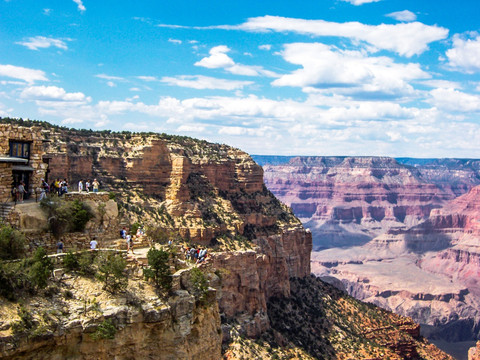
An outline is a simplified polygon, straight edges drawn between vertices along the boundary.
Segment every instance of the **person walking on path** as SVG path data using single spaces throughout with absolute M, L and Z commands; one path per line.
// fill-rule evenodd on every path
M 23 202 L 25 193 L 25 185 L 23 181 L 20 181 L 20 184 L 18 186 L 18 200 L 21 202 Z
M 80 194 L 83 190 L 83 179 L 81 179 L 78 184 L 78 191 Z
M 62 240 L 59 240 L 58 244 L 57 242 L 57 254 L 59 253 L 63 253 L 64 245 L 63 241 Z

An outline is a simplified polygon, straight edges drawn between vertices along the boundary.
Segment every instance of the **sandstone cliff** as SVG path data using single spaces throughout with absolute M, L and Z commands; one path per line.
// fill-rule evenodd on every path
M 426 182 L 423 175 L 417 168 L 403 165 L 391 158 L 371 157 L 298 157 L 290 159 L 288 163 L 277 165 L 264 165 L 265 181 L 268 188 L 285 203 L 291 206 L 294 212 L 312 232 L 313 236 L 314 249 L 318 249 L 342 246 L 361 245 L 392 228 L 405 228 L 417 224 L 428 217 L 432 209 L 439 208 L 447 201 L 455 198 L 457 192 L 466 189 L 459 186 L 450 187 L 445 183 Z
M 155 339 L 166 346 L 165 358 L 217 358 L 221 336 L 226 343 L 234 341 L 236 336 L 258 338 L 267 332 L 280 341 L 279 346 L 292 344 L 299 347 L 293 340 L 281 341 L 281 331 L 274 329 L 268 305 L 280 298 L 289 300 L 297 289 L 289 279 L 294 277 L 303 278 L 310 273 L 311 236 L 287 207 L 280 203 L 263 184 L 263 170 L 247 154 L 227 146 L 183 137 L 154 134 L 139 134 L 81 131 L 33 123 L 41 127 L 45 138 L 45 153 L 49 161 L 50 177 L 68 177 L 72 190 L 79 179 L 94 178 L 100 179 L 102 189 L 113 192 L 119 207 L 120 222 L 126 224 L 136 221 L 177 231 L 187 244 L 208 246 L 211 257 L 208 264 L 211 286 L 216 287 L 216 299 L 219 304 L 208 310 L 193 307 L 188 286 L 178 287 L 166 303 L 157 296 L 146 297 L 140 310 L 136 301 L 131 304 L 124 304 L 125 299 L 108 299 L 95 306 L 102 311 L 96 316 L 89 314 L 90 320 L 83 322 L 80 308 L 70 319 L 72 324 L 56 317 L 51 323 L 60 325 L 45 343 L 38 339 L 39 348 L 44 348 L 46 355 L 49 346 L 57 346 L 59 353 L 51 353 L 60 356 L 75 350 L 80 358 L 114 356 L 129 358 L 136 353 L 151 357 Z M 93 329 L 99 326 L 98 321 L 109 317 L 111 312 L 115 313 L 112 319 L 120 330 L 115 336 L 125 347 L 117 349 L 106 340 L 91 348 L 87 337 L 91 320 Z M 6 355 L 16 356 L 21 353 L 28 357 L 28 347 L 36 343 L 30 339 L 19 348 L 6 348 Z M 38 299 L 29 304 L 40 309 L 39 314 L 49 305 Z M 86 290 L 82 285 L 78 294 L 74 293 L 75 303 Z M 150 311 L 157 325 L 148 325 Z M 102 292 L 91 292 L 92 296 L 102 298 Z M 345 354 L 350 357 L 355 351 L 352 347 Z M 218 327 L 218 317 L 222 319 L 222 331 Z M 361 342 L 363 338 L 360 333 L 354 340 Z M 204 345 L 201 334 L 207 335 Z M 387 348 L 388 344 L 373 345 Z M 398 332 L 400 337 L 407 336 L 402 332 Z

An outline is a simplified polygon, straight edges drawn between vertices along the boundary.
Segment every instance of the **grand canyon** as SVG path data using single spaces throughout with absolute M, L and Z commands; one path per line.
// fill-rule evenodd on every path
M 458 159 L 423 159 L 375 157 L 282 157 L 253 156 L 264 167 L 266 186 L 290 207 L 313 234 L 312 272 L 357 298 L 412 318 L 420 323 L 427 337 L 440 341 L 457 342 L 477 339 L 479 335 L 480 309 L 478 278 L 480 270 L 479 256 L 480 180 L 480 160 Z

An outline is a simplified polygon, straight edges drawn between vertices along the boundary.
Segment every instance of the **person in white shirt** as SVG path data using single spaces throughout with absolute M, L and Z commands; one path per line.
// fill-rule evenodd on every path
M 80 180 L 78 184 L 78 191 L 79 193 L 83 191 L 83 180 Z
M 90 249 L 92 250 L 96 250 L 97 244 L 98 244 L 95 238 L 93 238 L 90 242 Z

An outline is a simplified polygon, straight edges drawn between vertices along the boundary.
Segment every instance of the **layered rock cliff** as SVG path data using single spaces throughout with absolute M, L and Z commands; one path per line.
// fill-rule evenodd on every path
M 370 157 L 298 157 L 290 159 L 288 163 L 277 165 L 264 164 L 265 182 L 268 188 L 285 203 L 291 206 L 294 212 L 313 233 L 314 249 L 318 249 L 342 246 L 361 245 L 392 228 L 405 228 L 417 224 L 428 217 L 432 209 L 439 208 L 447 201 L 455 198 L 457 192 L 464 190 L 467 185 L 450 187 L 445 183 L 441 184 L 425 181 L 424 176 L 417 168 L 400 164 L 393 158 Z
M 101 183 L 101 189 L 113 192 L 119 207 L 120 223 L 139 221 L 144 225 L 155 226 L 178 232 L 185 244 L 208 246 L 211 257 L 207 264 L 211 287 L 216 287 L 216 303 L 212 308 L 200 309 L 191 297 L 188 286 L 177 287 L 167 300 L 146 296 L 139 309 L 138 303 L 124 304 L 127 298 L 107 299 L 94 307 L 101 309 L 97 320 L 82 321 L 82 308 L 67 322 L 59 318 L 52 319 L 58 326 L 47 342 L 26 340 L 23 347 L 5 350 L 7 356 L 32 356 L 28 349 L 36 343 L 47 355 L 49 345 L 57 348 L 59 352 L 49 352 L 58 357 L 74 351 L 80 357 L 107 357 L 129 358 L 138 354 L 147 357 L 152 356 L 155 338 L 165 349 L 165 358 L 218 358 L 218 349 L 222 338 L 226 343 L 234 341 L 237 335 L 257 338 L 268 332 L 273 345 L 300 345 L 292 340 L 281 341 L 283 331 L 273 323 L 268 307 L 277 299 L 291 299 L 297 287 L 291 278 L 305 278 L 310 272 L 311 235 L 286 206 L 280 203 L 264 185 L 262 179 L 263 170 L 248 155 L 237 149 L 188 138 L 154 134 L 140 134 L 80 131 L 33 123 L 42 128 L 45 139 L 45 157 L 49 163 L 50 179 L 68 177 L 71 191 L 78 180 L 97 178 Z M 98 322 L 109 317 L 119 330 L 115 336 L 125 346 L 117 348 L 107 341 L 88 347 L 89 322 L 93 321 L 92 329 L 98 328 Z M 29 305 L 33 308 L 39 307 L 39 317 L 49 304 L 35 299 Z M 372 341 L 370 354 L 376 354 L 379 346 L 387 348 L 389 344 L 378 344 Z M 371 340 L 364 334 L 355 334 L 355 342 L 367 341 Z M 86 290 L 82 285 L 78 294 L 73 294 L 76 302 Z M 352 344 L 344 357 L 352 356 L 355 350 Z M 400 338 L 406 336 L 407 330 L 396 332 Z M 92 297 L 103 297 L 102 292 L 94 291 Z M 222 320 L 221 331 L 218 326 L 219 316 Z M 331 310 L 339 313 L 341 306 Z M 54 298 L 61 303 L 61 295 Z M 157 325 L 148 325 L 151 319 Z

